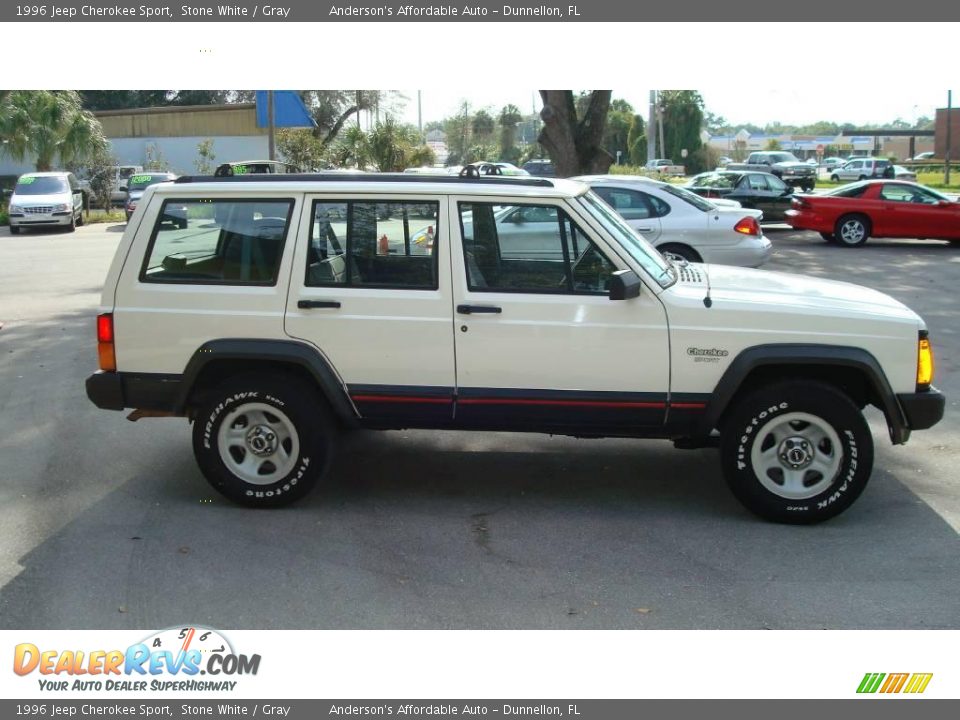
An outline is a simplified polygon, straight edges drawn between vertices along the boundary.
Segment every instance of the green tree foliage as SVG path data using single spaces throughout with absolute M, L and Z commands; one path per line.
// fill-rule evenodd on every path
M 646 164 L 647 160 L 647 150 L 646 123 L 641 115 L 634 115 L 627 140 L 629 159 L 630 164 L 642 166 Z
M 284 160 L 297 167 L 306 170 L 314 170 L 326 167 L 328 162 L 328 153 L 321 141 L 314 136 L 311 130 L 305 129 L 282 128 L 276 131 L 276 146 L 279 154 Z
M 91 113 L 83 109 L 80 95 L 75 91 L 10 91 L 0 102 L 0 141 L 0 152 L 5 152 L 15 161 L 22 162 L 28 157 L 34 157 L 37 171 L 52 170 L 56 161 L 63 167 L 82 164 L 96 151 L 106 147 L 107 143 L 100 124 Z
M 775 138 L 771 138 L 767 140 L 767 141 L 764 149 L 768 151 L 777 151 L 782 150 L 782 146 L 780 142 Z
M 661 91 L 660 96 L 663 109 L 662 117 L 664 136 L 664 157 L 672 159 L 677 163 L 685 164 L 689 173 L 701 172 L 704 168 L 697 167 L 695 154 L 702 144 L 700 136 L 704 121 L 703 100 L 698 91 L 684 90 Z M 684 160 L 682 152 L 687 149 L 688 156 Z
M 519 161 L 521 152 L 517 145 L 517 125 L 522 122 L 523 118 L 519 108 L 512 104 L 508 104 L 502 108 L 499 116 L 500 136 L 499 158 L 503 161 L 515 163 Z
M 253 102 L 255 95 L 253 91 L 226 90 L 83 90 L 79 92 L 82 99 L 84 108 L 92 111 L 120 109 L 155 107 L 174 105 L 178 106 L 224 104 L 244 102 Z
M 82 168 L 76 168 L 89 179 L 90 187 L 90 204 L 109 212 L 112 205 L 112 194 L 115 188 L 117 160 L 104 145 L 95 149 L 87 159 Z
M 214 147 L 214 140 L 211 138 L 206 138 L 198 143 L 197 148 L 197 158 L 194 162 L 195 169 L 199 175 L 211 175 L 214 171 L 216 167 L 216 157 Z
M 494 133 L 496 124 L 493 117 L 485 110 L 481 109 L 474 114 L 471 120 L 471 127 L 472 135 L 475 141 L 480 144 L 489 144 L 493 142 Z
M 464 101 L 461 105 L 459 112 L 455 116 L 445 119 L 443 129 L 446 136 L 446 142 L 449 154 L 447 161 L 450 165 L 462 164 L 470 149 L 472 127 L 469 102 Z
M 616 158 L 619 151 L 622 163 L 627 163 L 630 150 L 630 133 L 635 121 L 634 109 L 623 99 L 612 100 L 607 117 L 607 122 L 603 139 L 603 146 L 610 155 Z

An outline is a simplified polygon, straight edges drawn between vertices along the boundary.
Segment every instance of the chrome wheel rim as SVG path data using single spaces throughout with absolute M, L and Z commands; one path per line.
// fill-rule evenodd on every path
M 221 424 L 218 434 L 218 449 L 221 460 L 231 473 L 246 482 L 255 485 L 269 485 L 279 481 L 292 471 L 299 455 L 299 436 L 293 423 L 284 413 L 271 405 L 260 403 L 246 403 L 228 413 Z
M 751 453 L 752 467 L 763 488 L 780 497 L 793 500 L 804 500 L 818 495 L 831 486 L 839 475 L 843 459 L 843 447 L 835 430 L 821 418 L 807 413 L 795 412 L 774 418 L 763 425 L 757 434 Z
M 858 220 L 847 220 L 841 227 L 840 236 L 845 243 L 852 244 L 859 243 L 865 237 L 865 228 L 862 222 Z

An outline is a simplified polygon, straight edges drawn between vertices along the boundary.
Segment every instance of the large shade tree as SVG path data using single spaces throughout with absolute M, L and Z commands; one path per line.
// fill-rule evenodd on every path
M 614 159 L 604 147 L 604 135 L 611 98 L 611 90 L 593 90 L 581 103 L 582 110 L 578 112 L 573 90 L 540 90 L 543 103 L 541 118 L 544 124 L 538 139 L 551 158 L 557 176 L 564 177 L 581 174 L 606 173 Z
M 52 170 L 57 162 L 63 167 L 80 165 L 107 145 L 100 123 L 90 112 L 83 109 L 80 95 L 75 91 L 10 91 L 0 99 L 0 150 L 19 163 L 33 157 L 38 172 Z

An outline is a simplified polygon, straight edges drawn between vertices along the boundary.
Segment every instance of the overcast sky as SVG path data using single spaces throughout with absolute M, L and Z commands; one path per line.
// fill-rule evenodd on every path
M 733 124 L 750 123 L 763 126 L 776 120 L 784 124 L 803 125 L 822 120 L 852 124 L 885 123 L 900 117 L 910 122 L 923 115 L 933 117 L 934 108 L 947 106 L 947 90 L 934 87 L 925 87 L 923 81 L 910 88 L 910 92 L 876 91 L 867 88 L 853 89 L 845 82 L 838 81 L 831 85 L 777 89 L 726 87 L 700 89 L 707 110 L 724 117 Z M 473 110 L 485 107 L 497 112 L 505 104 L 512 103 L 528 114 L 534 105 L 539 112 L 540 100 L 538 91 L 509 89 L 497 90 L 480 88 L 471 90 L 469 96 L 444 90 L 422 90 L 423 122 L 438 120 L 455 114 L 464 98 L 469 101 Z M 645 115 L 649 90 L 614 90 L 614 97 L 624 98 Z M 409 100 L 402 112 L 404 121 L 417 124 L 417 90 L 403 90 Z M 954 99 L 954 105 L 960 104 L 960 93 Z

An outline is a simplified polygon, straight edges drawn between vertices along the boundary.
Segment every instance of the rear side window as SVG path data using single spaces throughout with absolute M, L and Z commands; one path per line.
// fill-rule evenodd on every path
M 411 201 L 381 202 L 334 200 L 314 202 L 313 207 L 305 282 L 308 287 L 344 286 L 349 287 L 372 287 L 434 290 L 438 288 L 437 244 L 439 203 L 435 201 Z
M 275 285 L 287 235 L 294 201 L 290 199 L 266 199 L 248 200 L 226 199 L 169 199 L 164 201 L 154 227 L 140 279 L 145 282 L 242 285 Z

